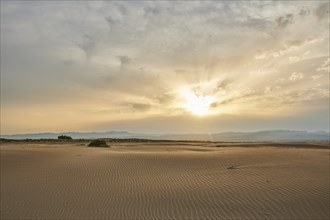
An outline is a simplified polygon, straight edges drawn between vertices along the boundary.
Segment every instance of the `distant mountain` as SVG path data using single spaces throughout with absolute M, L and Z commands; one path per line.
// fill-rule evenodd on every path
M 268 131 L 246 132 L 225 132 L 212 134 L 206 135 L 208 134 L 194 134 L 174 135 L 170 135 L 162 136 L 162 139 L 185 140 L 199 140 L 222 141 L 280 141 L 330 141 L 330 133 L 323 131 L 312 132 L 304 131 L 280 130 L 270 130 Z
M 75 139 L 85 139 L 108 138 L 116 138 L 123 139 L 130 138 L 170 140 L 188 140 L 211 141 L 281 141 L 330 141 L 330 132 L 322 131 L 311 132 L 307 131 L 278 130 L 265 130 L 267 131 L 245 132 L 227 132 L 208 134 L 151 134 L 135 133 L 131 133 L 124 131 L 91 132 L 75 132 L 53 133 L 46 133 L 24 134 L 4 135 L 0 135 L 1 138 L 12 139 L 56 139 L 60 135 L 66 135 L 70 136 Z

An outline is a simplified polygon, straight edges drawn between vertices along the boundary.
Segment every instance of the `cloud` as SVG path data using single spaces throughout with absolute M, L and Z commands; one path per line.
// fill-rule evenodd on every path
M 127 56 L 118 56 L 118 58 L 120 62 L 121 67 L 123 67 L 129 64 L 132 60 L 132 59 Z
M 105 19 L 109 25 L 111 27 L 119 21 L 120 20 L 117 20 L 113 18 L 110 16 L 106 17 Z
M 329 13 L 329 3 L 326 3 L 319 5 L 317 9 L 315 11 L 315 15 L 318 19 L 319 21 L 325 19 Z
M 324 76 L 323 74 L 318 74 L 320 75 L 313 75 L 310 77 L 314 80 L 316 80 Z
M 301 61 L 307 58 L 307 57 L 310 53 L 310 51 L 308 51 L 304 52 L 304 53 L 300 55 L 300 54 L 296 56 L 290 56 L 289 59 L 290 63 L 296 63 Z
M 142 111 L 146 111 L 150 109 L 151 107 L 151 105 L 150 104 L 138 103 L 131 103 L 132 108 L 135 110 Z
M 328 70 L 329 60 L 322 64 L 324 59 L 328 57 L 328 23 L 323 3 L 311 1 L 275 1 L 265 2 L 255 1 L 249 2 L 221 1 L 183 1 L 179 2 L 163 1 L 99 1 L 95 2 L 73 1 L 62 1 L 56 4 L 48 1 L 39 2 L 5 1 L 1 6 L 1 110 L 6 111 L 13 121 L 16 115 L 32 116 L 35 112 L 48 113 L 50 118 L 59 118 L 63 113 L 69 123 L 73 124 L 80 120 L 87 126 L 92 121 L 114 120 L 120 118 L 130 120 L 135 117 L 151 117 L 151 115 L 178 115 L 186 114 L 180 107 L 184 101 L 177 90 L 182 87 L 188 87 L 200 95 L 208 95 L 216 97 L 217 101 L 212 106 L 212 110 L 234 115 L 246 114 L 255 114 L 262 105 L 263 112 L 258 114 L 279 114 L 278 109 L 290 108 L 292 112 L 299 110 L 296 105 L 308 106 L 300 96 L 308 94 L 301 89 L 312 91 L 317 100 L 329 89 L 324 71 Z M 35 121 L 45 119 L 33 115 Z M 30 109 L 26 115 L 24 109 Z M 22 127 L 31 125 L 22 123 Z
M 82 40 L 81 43 L 78 43 L 77 46 L 82 49 L 85 53 L 86 54 L 86 58 L 87 60 L 90 59 L 90 58 L 95 47 L 96 43 L 93 39 L 93 38 L 87 35 L 84 35 Z
M 305 8 L 304 8 L 300 10 L 299 15 L 303 17 L 310 15 L 310 10 Z
M 153 98 L 158 103 L 161 105 L 166 105 L 170 103 L 171 101 L 175 100 L 175 97 L 174 96 L 170 94 L 165 93 L 163 94 L 154 95 Z
M 330 67 L 330 58 L 328 58 L 328 59 L 324 61 L 324 62 L 321 66 L 317 68 L 317 71 L 324 71 L 329 73 Z
M 291 81 L 296 81 L 304 78 L 304 74 L 299 72 L 297 73 L 298 72 L 294 72 L 294 74 L 293 72 L 289 78 Z
M 322 41 L 322 38 L 310 37 L 309 38 L 303 39 L 298 39 L 285 41 L 279 46 L 275 49 L 260 51 L 254 56 L 255 59 L 259 60 L 265 59 L 271 57 L 276 58 L 281 57 L 284 55 L 289 54 L 295 51 L 298 51 L 311 44 L 314 44 L 319 42 Z M 308 55 L 309 53 L 308 51 L 304 51 L 302 55 L 296 56 L 291 56 L 291 61 L 298 61 L 302 58 Z
M 61 61 L 64 65 L 69 66 L 75 63 L 74 62 L 73 60 L 64 60 L 62 61 Z
M 104 113 L 108 113 L 113 114 L 120 113 L 124 114 L 135 113 L 143 113 L 151 109 L 152 109 L 153 105 L 148 103 L 141 102 L 135 101 L 114 101 L 111 103 L 111 107 L 104 107 L 99 111 L 97 112 Z
M 289 24 L 292 24 L 294 19 L 294 15 L 292 14 L 286 14 L 285 16 L 281 16 L 276 19 L 276 22 L 279 28 L 282 29 L 286 28 Z
M 152 16 L 156 16 L 160 14 L 161 12 L 161 8 L 154 7 L 148 6 L 143 9 L 145 13 L 146 18 L 147 17 Z

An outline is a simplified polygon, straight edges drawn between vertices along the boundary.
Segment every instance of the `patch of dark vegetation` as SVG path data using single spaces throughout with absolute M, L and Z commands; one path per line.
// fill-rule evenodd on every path
M 72 140 L 72 137 L 65 135 L 60 135 L 59 137 L 58 135 L 58 140 Z
M 101 140 L 97 139 L 92 141 L 88 144 L 88 147 L 110 147 L 106 142 L 105 140 Z
M 227 145 L 215 145 L 215 147 L 227 147 Z

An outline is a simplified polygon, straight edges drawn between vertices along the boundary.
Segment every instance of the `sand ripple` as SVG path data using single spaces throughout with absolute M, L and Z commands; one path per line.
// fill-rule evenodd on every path
M 329 219 L 329 149 L 323 149 L 249 148 L 231 148 L 203 151 L 181 148 L 177 151 L 175 147 L 164 147 L 160 150 L 118 148 L 108 149 L 76 148 L 7 150 L 1 150 L 1 219 Z M 233 165 L 235 169 L 226 169 Z

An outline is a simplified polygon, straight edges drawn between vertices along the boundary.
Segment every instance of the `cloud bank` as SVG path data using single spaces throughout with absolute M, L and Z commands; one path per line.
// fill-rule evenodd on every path
M 130 131 L 153 132 L 173 132 L 181 130 L 203 132 L 209 128 L 213 132 L 232 130 L 285 129 L 320 130 L 329 130 L 329 3 L 322 1 L 249 1 L 245 2 L 191 1 L 137 1 L 63 1 L 59 2 L 45 1 L 1 1 L 1 133 L 11 133 L 43 131 L 124 129 Z M 212 115 L 202 119 L 191 115 L 183 108 L 184 100 L 180 91 L 187 87 L 197 95 L 215 97 L 216 101 L 211 106 Z M 194 122 L 198 128 L 192 129 Z

